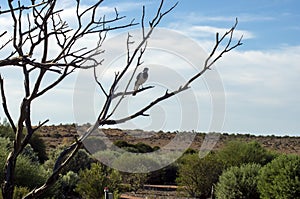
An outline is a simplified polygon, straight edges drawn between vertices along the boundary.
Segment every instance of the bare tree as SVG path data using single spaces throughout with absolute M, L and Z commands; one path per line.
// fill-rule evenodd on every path
M 188 89 L 192 83 L 213 66 L 216 61 L 220 59 L 222 55 L 241 45 L 241 39 L 233 42 L 233 36 L 238 20 L 228 32 L 221 36 L 217 32 L 215 44 L 211 53 L 207 58 L 201 70 L 181 85 L 179 85 L 177 90 L 167 91 L 138 111 L 124 118 L 112 119 L 125 96 L 130 95 L 135 91 L 130 90 L 129 86 L 139 66 L 143 63 L 142 58 L 147 48 L 147 42 L 155 28 L 166 15 L 175 8 L 177 4 L 165 9 L 163 0 L 161 0 L 156 12 L 146 26 L 145 11 L 145 6 L 142 10 L 141 22 L 136 24 L 135 20 L 126 21 L 124 16 L 120 16 L 116 8 L 114 18 L 108 19 L 104 16 L 99 17 L 97 12 L 104 0 L 100 0 L 86 9 L 81 8 L 81 1 L 77 0 L 75 12 L 77 27 L 71 27 L 61 18 L 62 9 L 57 8 L 58 1 L 54 0 L 42 1 L 37 2 L 33 0 L 28 5 L 19 1 L 7 0 L 8 8 L 0 11 L 1 16 L 8 15 L 12 20 L 12 30 L 5 30 L 0 33 L 1 42 L 0 51 L 8 49 L 12 52 L 0 60 L 0 67 L 18 66 L 23 73 L 24 83 L 24 95 L 20 106 L 18 119 L 12 118 L 6 98 L 6 93 L 4 85 L 4 79 L 0 77 L 0 85 L 3 110 L 15 134 L 13 147 L 7 158 L 5 169 L 5 174 L 2 189 L 3 198 L 8 199 L 13 198 L 15 168 L 17 158 L 37 130 L 48 122 L 47 120 L 34 126 L 31 121 L 31 108 L 34 101 L 59 84 L 76 69 L 91 69 L 96 71 L 95 67 L 101 67 L 102 60 L 97 60 L 96 56 L 103 53 L 101 47 L 109 31 L 126 28 L 140 24 L 142 32 L 142 38 L 132 50 L 131 34 L 128 34 L 127 43 L 127 63 L 120 72 L 114 74 L 113 83 L 109 88 L 105 88 L 94 72 L 94 78 L 105 97 L 105 103 L 100 111 L 97 119 L 92 127 L 61 153 L 57 159 L 52 173 L 42 186 L 31 191 L 25 198 L 35 198 L 41 195 L 58 180 L 59 175 L 81 146 L 84 140 L 95 130 L 104 125 L 112 125 L 125 122 L 140 116 L 147 116 L 146 112 L 158 103 Z M 80 47 L 76 45 L 84 38 L 91 35 L 97 36 L 99 42 L 93 47 Z M 115 92 L 127 73 L 131 77 L 122 92 Z M 56 74 L 56 79 L 46 85 L 43 81 L 48 73 Z M 139 89 L 136 94 L 152 88 L 154 87 L 150 86 Z M 55 55 L 49 53 L 50 48 L 57 48 Z M 113 100 L 117 100 L 115 105 L 111 105 Z M 24 128 L 26 132 L 23 137 Z M 33 74 L 38 74 L 36 78 Z M 88 17 L 88 21 L 84 20 Z M 130 69 L 134 69 L 132 73 Z

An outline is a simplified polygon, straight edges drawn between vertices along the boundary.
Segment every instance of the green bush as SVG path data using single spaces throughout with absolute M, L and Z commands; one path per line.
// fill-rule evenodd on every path
M 91 164 L 95 162 L 95 161 L 91 156 L 85 149 L 80 149 L 76 154 L 71 160 L 68 164 L 65 170 L 68 171 L 72 171 L 76 173 L 77 173 L 81 170 L 88 168 L 90 168 Z
M 178 171 L 178 164 L 177 162 L 173 162 L 173 163 L 163 168 L 156 171 L 151 172 L 150 175 L 149 175 L 146 183 L 148 184 L 165 185 L 175 185 Z
M 83 143 L 86 149 L 92 154 L 97 153 L 99 151 L 103 151 L 107 149 L 107 147 L 103 139 L 104 138 L 101 138 L 97 133 L 96 135 L 92 135 L 87 138 L 87 139 L 83 141 Z
M 122 171 L 121 176 L 122 174 L 123 183 L 129 185 L 129 186 L 126 191 L 134 192 L 135 193 L 140 189 L 144 187 L 144 185 L 148 178 L 148 174 L 146 173 L 123 173 Z
M 46 147 L 44 141 L 40 138 L 38 134 L 34 133 L 29 142 L 34 151 L 35 152 L 36 152 L 40 162 L 43 163 L 46 159 L 47 161 Z M 15 135 L 9 123 L 5 120 L 4 120 L 3 124 L 0 124 L 0 137 L 7 138 L 8 138 L 12 141 L 14 139 Z
M 112 164 L 114 168 L 116 168 L 121 171 L 133 173 L 144 173 L 146 172 L 155 170 L 160 167 L 159 164 L 159 163 L 155 157 L 147 156 L 143 155 L 145 154 L 127 153 L 128 152 L 124 153 L 115 160 Z
M 128 143 L 125 141 L 122 140 L 118 140 L 114 142 L 114 145 L 127 151 L 133 153 L 147 153 L 152 152 L 156 150 L 159 150 L 159 146 L 158 148 L 157 146 L 153 148 L 150 146 L 144 143 L 140 142 L 136 144 L 132 144 Z
M 218 177 L 222 172 L 223 167 L 220 161 L 216 158 L 215 154 L 209 154 L 200 160 L 198 154 L 187 154 L 181 159 L 181 163 L 179 164 L 178 177 L 176 180 L 179 186 L 181 187 L 179 191 L 182 191 L 186 193 L 190 196 L 193 197 L 206 198 L 210 196 L 212 186 L 218 181 Z
M 269 152 L 264 148 L 257 142 L 251 142 L 249 143 L 237 141 L 233 141 L 228 143 L 227 143 L 225 147 L 221 150 L 218 153 L 219 158 L 227 168 L 231 167 L 232 166 L 241 166 L 242 164 L 253 163 L 264 165 L 271 161 L 273 158 L 274 160 L 274 155 Z
M 94 159 L 95 158 L 106 165 L 112 165 L 115 160 L 116 159 L 121 156 L 121 153 L 120 153 L 116 151 L 107 150 L 103 151 L 98 151 L 97 153 L 93 154 Z
M 21 199 L 27 194 L 30 192 L 28 188 L 26 187 L 15 187 L 13 197 L 13 199 Z
M 3 179 L 4 175 L 4 168 L 8 153 L 8 148 L 10 147 L 11 143 L 9 139 L 10 138 L 4 138 L 0 137 L 0 179 Z
M 36 187 L 42 185 L 46 179 L 47 175 L 45 169 L 38 163 L 40 162 L 33 162 L 31 158 L 35 159 L 30 146 L 26 147 L 28 153 L 22 154 L 18 157 L 15 170 L 15 182 L 16 186 L 21 187 L 26 187 L 31 189 Z M 1 179 L 3 179 L 4 175 L 4 167 L 8 153 L 8 147 L 10 146 L 11 142 L 6 138 L 0 138 L 0 168 L 1 166 L 0 175 Z
M 66 198 L 80 198 L 78 193 L 75 190 L 77 184 L 79 180 L 79 178 L 78 174 L 73 172 L 74 171 L 70 171 L 65 174 L 66 175 L 61 176 L 57 182 L 45 193 L 40 197 L 43 198 L 59 199 Z
M 238 167 L 232 167 L 223 172 L 221 176 L 219 177 L 219 181 L 216 186 L 216 195 L 218 199 L 234 199 L 238 198 L 249 199 L 259 199 L 259 193 L 257 189 L 258 174 L 261 167 L 259 164 L 248 164 Z
M 258 188 L 261 194 L 261 198 L 264 199 L 270 198 L 277 199 L 291 199 L 300 198 L 300 156 L 294 155 L 281 155 L 270 163 L 263 167 L 260 172 L 259 180 L 258 184 Z
M 93 163 L 90 169 L 86 169 L 79 172 L 79 181 L 75 189 L 83 198 L 96 199 L 102 198 L 104 195 L 104 188 L 107 187 L 112 191 L 116 193 L 118 192 L 120 181 L 121 183 L 121 178 L 119 172 L 118 172 L 107 167 L 99 163 Z
M 127 147 L 134 147 L 134 145 L 132 144 L 130 144 L 125 141 L 121 140 L 118 140 L 113 143 L 113 144 L 118 147 L 120 148 Z
M 26 148 L 25 146 L 21 154 L 22 155 L 28 158 L 34 163 L 39 163 L 39 156 L 38 158 L 37 154 L 30 145 L 26 145 Z
M 44 168 L 38 163 L 36 163 L 32 162 L 30 158 L 22 155 L 18 157 L 16 165 L 15 176 L 15 182 L 17 186 L 26 187 L 32 189 L 36 187 L 41 186 L 45 181 L 47 177 L 47 174 Z
M 81 170 L 86 168 L 90 168 L 91 163 L 95 162 L 95 159 L 88 153 L 87 153 L 85 149 L 80 149 L 70 161 L 66 166 L 63 171 L 65 172 L 72 171 L 76 173 L 78 173 L 80 169 Z M 52 150 L 49 154 L 49 158 L 43 165 L 46 171 L 47 170 L 48 172 L 52 172 L 53 168 L 58 157 L 64 149 L 62 148 L 64 147 L 59 147 L 54 150 Z
M 135 147 L 122 147 L 122 149 L 128 152 L 133 153 L 139 153 L 140 151 Z
M 144 143 L 140 142 L 136 144 L 135 143 L 135 148 L 137 148 L 140 153 L 144 153 L 153 152 L 154 151 L 152 147 Z
M 40 163 L 44 163 L 48 159 L 46 151 L 46 146 L 44 142 L 39 136 L 39 135 L 35 133 L 31 138 L 29 142 L 29 143 L 33 149 L 37 154 L 38 158 L 40 162 Z
M 10 125 L 7 120 L 4 120 L 2 124 L 0 124 L 0 137 L 6 138 L 10 138 L 8 139 L 13 140 L 15 136 L 14 137 L 14 133 Z

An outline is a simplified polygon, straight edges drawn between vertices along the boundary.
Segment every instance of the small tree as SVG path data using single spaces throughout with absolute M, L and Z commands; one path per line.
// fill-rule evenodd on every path
M 104 195 L 104 188 L 107 187 L 111 190 L 117 192 L 119 188 L 120 187 L 118 187 L 121 181 L 120 173 L 99 163 L 93 163 L 90 169 L 86 169 L 82 171 L 80 171 L 79 176 L 79 181 L 76 187 L 76 191 L 84 198 L 97 199 L 102 198 Z
M 259 193 L 257 188 L 258 174 L 261 167 L 259 164 L 247 164 L 239 167 L 235 166 L 230 168 L 222 173 L 216 186 L 216 195 L 218 199 L 234 199 L 238 198 L 249 199 L 259 199 Z
M 186 192 L 189 196 L 194 197 L 206 198 L 210 196 L 212 187 L 218 180 L 219 175 L 222 173 L 222 169 L 223 167 L 214 154 L 210 154 L 201 159 L 199 157 L 197 153 L 192 155 L 185 155 L 181 161 L 183 162 L 179 165 L 178 177 L 176 180 L 182 191 Z
M 2 43 L 0 47 L 1 54 L 0 67 L 15 67 L 19 68 L 23 76 L 22 82 L 24 94 L 20 100 L 19 111 L 17 118 L 13 118 L 10 112 L 4 84 L 4 79 L 0 76 L 0 91 L 2 98 L 2 104 L 4 112 L 14 132 L 14 144 L 6 159 L 5 172 L 2 189 L 2 194 L 5 199 L 12 199 L 15 182 L 15 170 L 18 157 L 29 142 L 35 132 L 49 120 L 34 125 L 32 121 L 32 106 L 36 101 L 62 82 L 68 76 L 77 69 L 94 69 L 102 65 L 102 60 L 94 58 L 105 52 L 101 47 L 109 31 L 130 27 L 139 24 L 132 20 L 124 23 L 125 17 L 120 15 L 115 8 L 115 16 L 110 19 L 104 16 L 99 16 L 99 8 L 105 0 L 100 0 L 89 6 L 82 6 L 81 1 L 77 0 L 73 14 L 76 26 L 71 28 L 61 15 L 63 10 L 58 7 L 59 1 L 55 0 L 41 1 L 17 1 L 7 0 L 8 8 L 0 11 L 0 16 L 8 16 L 12 22 L 11 30 L 1 30 L 0 35 Z M 164 8 L 164 0 L 161 0 L 159 6 L 151 19 L 147 22 L 144 6 L 142 10 L 141 23 L 142 40 L 133 42 L 129 33 L 126 43 L 128 51 L 125 64 L 119 73 L 112 74 L 112 84 L 106 89 L 95 74 L 94 79 L 99 86 L 104 96 L 104 103 L 94 124 L 79 138 L 62 152 L 56 161 L 52 173 L 43 185 L 30 191 L 26 198 L 34 198 L 38 197 L 53 185 L 58 179 L 64 168 L 81 147 L 84 140 L 101 126 L 123 123 L 141 116 L 147 116 L 146 112 L 158 103 L 167 99 L 190 88 L 191 84 L 212 67 L 224 54 L 241 45 L 241 38 L 233 44 L 233 35 L 237 25 L 237 21 L 231 29 L 222 35 L 216 33 L 216 41 L 211 52 L 203 64 L 202 70 L 198 71 L 174 90 L 168 90 L 139 110 L 122 118 L 112 118 L 124 97 L 142 92 L 153 87 L 145 87 L 136 91 L 128 90 L 128 86 L 131 82 L 139 66 L 143 64 L 142 59 L 147 48 L 147 42 L 154 30 L 165 16 L 176 7 L 177 3 L 167 9 Z M 94 46 L 81 46 L 80 41 L 90 36 L 97 38 Z M 124 91 L 115 93 L 127 74 L 131 76 Z M 49 49 L 56 49 L 54 54 L 49 53 Z M 116 103 L 111 102 L 117 99 Z
M 122 177 L 123 181 L 127 186 L 128 184 L 127 190 L 132 192 L 137 193 L 137 191 L 143 188 L 146 182 L 149 177 L 150 176 L 146 173 L 127 173 L 121 172 Z
M 262 168 L 260 172 L 258 184 L 258 188 L 261 194 L 261 198 L 265 199 L 269 198 L 280 199 L 290 199 L 299 198 L 300 194 L 300 156 L 296 155 L 281 155 L 268 164 Z

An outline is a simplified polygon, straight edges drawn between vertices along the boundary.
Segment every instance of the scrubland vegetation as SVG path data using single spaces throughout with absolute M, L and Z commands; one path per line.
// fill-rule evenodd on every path
M 115 170 L 100 163 L 83 148 L 79 150 L 77 154 L 67 167 L 55 185 L 41 197 L 44 198 L 86 198 L 95 199 L 103 198 L 104 192 L 104 187 L 108 187 L 114 194 L 116 198 L 125 192 L 130 192 L 135 193 L 142 189 L 145 184 L 170 185 L 178 185 L 177 193 L 178 197 L 207 198 L 213 196 L 220 199 L 239 198 L 251 199 L 260 198 L 266 199 L 269 198 L 299 198 L 300 192 L 300 156 L 296 154 L 284 154 L 268 150 L 256 141 L 245 142 L 239 141 L 228 141 L 222 148 L 211 152 L 205 157 L 200 159 L 197 151 L 193 149 L 188 149 L 181 158 L 165 168 L 150 173 L 138 174 L 127 173 Z M 14 198 L 21 198 L 32 189 L 43 184 L 52 171 L 56 159 L 58 155 L 64 148 L 62 144 L 54 149 L 46 152 L 47 147 L 42 139 L 37 135 L 22 153 L 18 159 L 16 167 Z M 12 145 L 11 141 L 13 137 L 12 131 L 7 123 L 3 123 L 0 127 L 0 167 L 4 168 L 4 164 L 9 150 Z M 146 153 L 158 150 L 159 146 L 153 147 L 147 144 L 141 142 L 133 144 L 123 140 L 114 141 L 114 145 L 133 153 Z M 0 177 L 3 178 L 3 169 L 0 169 Z M 126 162 L 126 159 L 122 159 L 121 162 Z

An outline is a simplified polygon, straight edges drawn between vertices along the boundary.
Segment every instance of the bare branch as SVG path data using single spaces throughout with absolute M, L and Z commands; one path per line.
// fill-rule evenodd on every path
M 40 122 L 38 126 L 33 129 L 35 131 L 36 131 L 46 124 L 47 123 L 49 122 L 49 119 L 45 120 L 45 121 L 41 123 Z
M 98 117 L 98 122 L 103 121 L 105 121 L 112 116 L 120 104 L 124 97 L 128 92 L 128 88 L 134 76 L 137 69 L 142 63 L 141 59 L 147 47 L 147 41 L 152 33 L 154 29 L 165 15 L 166 14 L 176 7 L 177 3 L 175 4 L 169 9 L 165 12 L 161 12 L 163 5 L 164 0 L 161 0 L 161 2 L 156 14 L 152 21 L 150 23 L 150 29 L 149 29 L 146 34 L 144 27 L 144 22 L 143 24 L 145 14 L 145 10 L 143 7 L 142 24 L 142 40 L 138 43 L 137 47 L 133 50 L 132 54 L 130 56 L 130 45 L 134 43 L 129 39 L 132 37 L 129 33 L 127 39 L 127 63 L 126 65 L 120 73 L 120 74 L 115 77 L 115 80 L 111 86 L 109 95 L 107 98 L 104 106 Z M 116 89 L 117 88 L 120 81 L 128 71 L 129 67 L 133 65 L 133 63 L 136 58 L 138 59 L 130 78 L 124 90 L 120 96 L 119 95 L 120 98 L 113 109 L 109 115 L 107 115 L 108 111 L 110 108 L 111 102 L 114 98 L 114 94 L 113 94 Z
M 14 132 L 18 131 L 17 130 L 12 118 L 9 112 L 6 99 L 4 88 L 4 81 L 2 77 L 1 76 L 0 74 L 0 85 L 2 100 L 2 104 L 4 112 Z
M 11 10 L 12 9 L 6 10 L 0 10 L 0 16 L 1 14 L 10 13 L 12 11 L 24 10 L 28 10 L 34 8 L 34 7 L 38 7 L 42 5 L 48 3 L 43 1 L 40 3 L 28 6 L 24 6 L 24 5 L 14 8 Z
M 66 158 L 63 160 L 59 158 L 57 159 L 60 161 L 62 161 L 62 163 L 56 167 L 55 168 L 53 172 L 47 180 L 41 187 L 37 188 L 34 189 L 25 196 L 24 199 L 28 199 L 37 198 L 54 184 L 58 179 L 63 169 L 70 161 L 76 154 L 82 145 L 82 142 L 77 142 L 68 147 L 64 152 L 63 151 L 64 155 L 70 154 L 67 157 L 63 156 L 60 158 Z
M 147 41 L 144 48 L 140 48 L 140 55 L 138 56 L 138 60 L 133 72 L 132 73 L 130 79 L 129 79 L 127 84 L 124 90 L 123 95 L 122 95 L 117 103 L 110 114 L 109 115 L 109 116 L 113 115 L 116 110 L 121 103 L 124 98 L 126 93 L 129 93 L 127 92 L 129 87 L 129 86 L 132 81 L 133 77 L 134 77 L 137 70 L 140 65 L 142 65 L 143 62 L 141 60 L 147 47 Z M 131 92 L 135 94 L 138 92 L 134 91 L 136 92 Z M 109 118 L 108 116 L 107 118 Z
M 241 45 L 242 45 L 241 41 L 242 37 L 234 44 L 232 44 L 232 40 L 234 31 L 236 28 L 238 21 L 237 19 L 236 22 L 232 28 L 227 32 L 219 39 L 219 33 L 216 33 L 216 42 L 214 47 L 211 53 L 207 58 L 205 61 L 203 68 L 200 72 L 191 77 L 185 84 L 181 85 L 178 89 L 171 92 L 166 91 L 165 94 L 160 97 L 157 98 L 151 102 L 149 104 L 138 111 L 134 113 L 129 116 L 119 119 L 113 120 L 107 120 L 103 121 L 103 124 L 110 125 L 112 125 L 126 122 L 135 118 L 139 116 L 143 116 L 148 115 L 144 113 L 152 108 L 152 107 L 160 102 L 165 100 L 171 97 L 188 89 L 189 89 L 190 84 L 201 76 L 208 70 L 210 70 L 211 66 L 218 60 L 222 57 L 222 55 L 232 50 Z M 216 55 L 216 57 L 215 54 L 223 41 L 223 40 L 228 37 L 229 37 L 227 42 L 225 46 L 221 52 Z M 212 61 L 210 60 L 213 59 Z
M 97 84 L 98 84 L 102 91 L 105 95 L 107 98 L 108 96 L 108 95 L 101 83 L 100 81 L 99 83 L 96 72 L 96 67 L 93 68 L 94 74 L 94 78 Z
M 163 13 L 161 13 L 161 8 L 162 10 L 164 0 L 161 0 L 161 2 L 156 14 L 156 15 L 150 24 L 150 28 L 147 33 L 143 32 L 143 38 L 134 50 L 131 56 L 129 54 L 128 57 L 127 64 L 124 68 L 120 74 L 117 79 L 112 86 L 114 88 L 110 88 L 113 90 L 117 86 L 119 82 L 123 77 L 128 70 L 129 68 L 132 64 L 137 55 L 140 50 L 145 44 L 150 37 L 154 29 L 158 24 L 159 22 L 165 15 L 176 7 L 177 3 L 173 5 L 170 9 Z M 130 41 L 128 44 L 129 38 L 128 36 L 127 44 L 127 48 L 129 53 L 129 47 Z
M 160 4 L 156 15 L 151 22 L 149 22 L 150 27 L 152 28 L 158 25 L 163 17 L 174 9 L 178 4 L 178 2 L 177 2 L 170 8 L 166 11 L 162 13 L 161 11 L 164 3 L 164 0 L 162 0 Z
M 139 89 L 136 91 L 119 92 L 114 94 L 113 95 L 113 99 L 121 96 L 126 96 L 131 95 L 135 93 L 139 93 L 144 91 L 150 89 L 154 88 L 154 86 L 148 86 L 144 87 L 140 89 Z
M 184 87 L 188 87 L 191 83 L 202 75 L 208 70 L 210 70 L 211 66 L 217 61 L 226 53 L 234 49 L 242 44 L 241 39 L 242 41 L 242 37 L 234 44 L 232 44 L 232 40 L 234 32 L 238 23 L 238 19 L 236 19 L 236 21 L 234 25 L 229 31 L 225 32 L 223 36 L 219 40 L 219 33 L 216 33 L 216 42 L 214 47 L 210 54 L 205 61 L 204 65 L 202 70 L 191 78 L 184 86 Z M 221 51 L 221 52 L 216 55 L 215 54 L 217 50 L 220 46 L 224 40 L 224 39 L 228 37 L 229 36 L 228 40 L 225 46 Z
M 145 21 L 144 23 L 145 17 L 145 6 L 143 6 L 142 18 L 141 21 L 142 31 L 142 35 L 143 37 L 141 38 L 145 39 Z
M 178 90 L 171 92 L 166 91 L 165 94 L 160 97 L 159 97 L 151 102 L 146 106 L 135 113 L 131 115 L 121 119 L 113 120 L 107 120 L 103 122 L 103 124 L 108 125 L 113 125 L 123 123 L 133 119 L 139 116 L 147 116 L 149 115 L 144 113 L 147 111 L 155 105 L 162 101 L 163 101 L 189 88 L 185 87 L 186 88 L 180 87 Z
M 12 37 L 11 39 L 8 39 L 5 43 L 0 46 L 0 50 L 2 50 L 6 45 L 7 47 L 7 43 L 8 44 L 12 41 Z M 0 38 L 7 34 L 7 31 L 4 31 L 4 32 L 0 34 Z
M 4 32 L 0 34 L 0 37 L 4 36 L 7 32 L 8 31 L 4 31 Z

